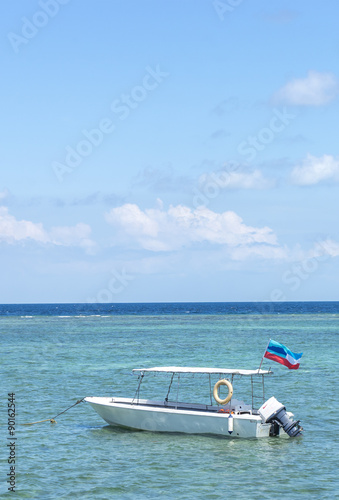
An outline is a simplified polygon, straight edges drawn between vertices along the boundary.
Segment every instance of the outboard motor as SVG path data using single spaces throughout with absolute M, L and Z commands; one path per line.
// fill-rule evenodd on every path
M 278 401 L 273 397 L 272 397 L 264 403 L 259 409 L 259 413 L 265 423 L 271 422 L 276 423 L 283 428 L 284 431 L 291 437 L 295 437 L 301 434 L 302 429 L 299 424 L 300 421 L 294 421 L 287 415 L 286 408 Z

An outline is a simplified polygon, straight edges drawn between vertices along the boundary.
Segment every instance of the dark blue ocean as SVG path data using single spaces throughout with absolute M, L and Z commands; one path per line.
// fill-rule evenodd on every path
M 206 315 L 243 314 L 290 314 L 339 313 L 339 302 L 229 302 L 225 303 L 221 302 L 214 303 L 206 302 L 204 303 L 188 302 L 186 303 L 139 303 L 89 304 L 85 303 L 81 304 L 14 304 L 0 305 L 0 316 L 5 315 L 23 316 L 28 315 L 57 316 L 68 315 L 72 316 L 81 315 L 153 315 L 176 314 L 202 314 Z
M 226 498 L 272 500 L 280 496 L 287 496 L 292 499 L 339 499 L 338 376 L 339 302 L 259 303 L 48 304 L 0 305 L 1 467 L 0 498 L 31 499 L 131 499 L 222 499 Z M 265 387 L 267 397 L 274 396 L 300 419 L 305 432 L 301 438 L 291 439 L 274 438 L 246 440 L 187 435 L 172 435 L 133 431 L 109 426 L 84 402 L 58 415 L 84 396 L 134 396 L 137 380 L 131 369 L 165 365 L 254 369 L 258 367 L 270 338 L 286 345 L 294 352 L 303 352 L 299 370 L 291 370 L 265 359 L 262 367 L 274 370 Z M 196 378 L 189 390 L 202 397 L 205 389 Z M 160 376 L 152 378 L 150 388 L 156 390 L 162 380 Z M 7 491 L 11 480 L 16 492 Z M 53 424 L 48 420 L 54 416 L 57 423 Z

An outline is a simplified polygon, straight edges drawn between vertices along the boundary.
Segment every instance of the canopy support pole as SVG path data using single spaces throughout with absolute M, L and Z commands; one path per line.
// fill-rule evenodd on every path
M 165 398 L 165 401 L 167 404 L 169 396 L 173 380 L 174 376 L 174 373 L 173 373 L 171 378 L 167 394 Z
M 180 376 L 180 372 L 178 375 L 178 380 L 177 391 L 177 395 L 176 408 L 177 410 L 178 404 L 178 398 L 179 392 Z
M 142 381 L 142 380 L 144 376 L 144 372 L 141 372 L 140 376 L 139 377 L 139 382 L 138 386 L 136 390 L 136 392 L 132 401 L 132 404 L 134 404 L 134 401 L 137 397 L 137 404 L 138 404 L 140 397 L 140 388 Z

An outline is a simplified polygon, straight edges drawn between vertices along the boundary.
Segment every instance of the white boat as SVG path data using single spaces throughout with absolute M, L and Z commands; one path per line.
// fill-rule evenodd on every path
M 286 411 L 285 406 L 272 397 L 266 400 L 264 380 L 266 376 L 273 373 L 269 370 L 250 370 L 188 367 L 168 367 L 161 367 L 134 369 L 133 373 L 138 374 L 139 383 L 134 398 L 110 397 L 86 397 L 85 399 L 93 408 L 108 424 L 132 429 L 159 432 L 168 432 L 198 434 L 210 434 L 228 437 L 245 438 L 259 438 L 273 436 L 287 436 L 294 437 L 300 435 L 302 430 L 298 421 L 293 420 L 293 414 Z M 209 392 L 209 401 L 205 403 L 194 403 L 180 402 L 178 388 L 186 374 L 207 376 Z M 140 398 L 140 389 L 145 375 L 155 374 L 166 373 L 170 376 L 169 386 L 166 397 L 162 400 L 144 399 Z M 239 386 L 237 381 L 245 379 L 249 381 L 251 397 L 251 405 L 233 397 L 233 388 Z M 170 394 L 173 383 L 177 386 L 176 397 L 171 401 Z M 220 393 L 220 389 L 228 388 L 228 395 L 223 398 Z M 257 387 L 260 386 L 260 395 L 256 394 Z

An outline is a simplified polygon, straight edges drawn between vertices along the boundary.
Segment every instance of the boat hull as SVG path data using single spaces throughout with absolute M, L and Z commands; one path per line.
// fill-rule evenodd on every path
M 102 418 L 110 425 L 116 425 L 133 429 L 157 432 L 164 432 L 196 434 L 212 434 L 226 437 L 247 438 L 258 438 L 270 436 L 271 424 L 263 423 L 261 417 L 248 412 L 235 414 L 224 412 L 219 413 L 217 408 L 200 405 L 179 404 L 180 406 L 172 404 L 171 406 L 156 401 L 142 400 L 135 401 L 131 399 L 99 397 L 89 397 L 84 398 Z

